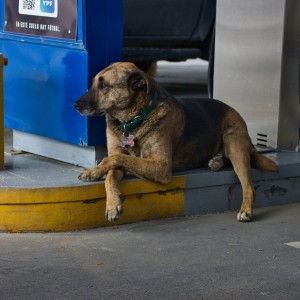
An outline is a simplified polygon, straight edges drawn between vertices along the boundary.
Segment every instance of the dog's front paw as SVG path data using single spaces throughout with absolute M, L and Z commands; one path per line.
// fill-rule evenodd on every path
M 252 212 L 250 212 L 240 211 L 237 215 L 237 220 L 241 222 L 249 222 L 251 221 L 253 216 Z
M 85 181 L 96 181 L 100 180 L 103 175 L 100 169 L 98 168 L 92 168 L 94 169 L 89 169 L 82 172 L 78 177 L 80 180 Z
M 111 200 L 113 199 L 107 199 L 106 206 L 106 214 L 105 212 L 106 217 L 110 222 L 115 221 L 122 215 L 123 211 L 122 202 L 124 201 L 124 197 L 120 195 L 119 195 L 117 199 Z

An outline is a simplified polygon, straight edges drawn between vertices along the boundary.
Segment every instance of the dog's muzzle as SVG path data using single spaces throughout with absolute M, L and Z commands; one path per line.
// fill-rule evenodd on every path
M 97 110 L 93 104 L 92 103 L 88 103 L 79 99 L 73 105 L 74 107 L 81 115 L 86 116 L 101 116 L 105 114 L 105 111 L 101 110 L 102 111 Z

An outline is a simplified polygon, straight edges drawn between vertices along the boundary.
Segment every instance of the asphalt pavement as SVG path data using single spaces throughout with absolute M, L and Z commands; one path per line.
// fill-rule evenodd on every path
M 255 221 L 250 223 L 240 223 L 236 221 L 236 212 L 230 212 L 144 222 L 114 227 L 102 228 L 77 232 L 20 234 L 0 233 L 0 299 L 148 299 L 300 299 L 300 240 L 299 225 L 300 203 L 280 206 L 257 209 Z

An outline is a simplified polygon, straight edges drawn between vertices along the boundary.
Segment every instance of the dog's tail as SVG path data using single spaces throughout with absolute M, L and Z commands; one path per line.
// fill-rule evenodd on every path
M 263 155 L 259 153 L 254 149 L 251 152 L 250 157 L 251 161 L 251 165 L 253 168 L 257 168 L 263 171 L 268 172 L 277 172 L 278 170 L 278 168 L 275 162 Z

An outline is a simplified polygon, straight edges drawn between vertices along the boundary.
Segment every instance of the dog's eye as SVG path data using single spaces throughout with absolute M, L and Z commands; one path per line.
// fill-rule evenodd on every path
M 109 85 L 105 82 L 103 78 L 100 78 L 99 81 L 98 85 L 99 89 L 104 89 L 108 87 Z

